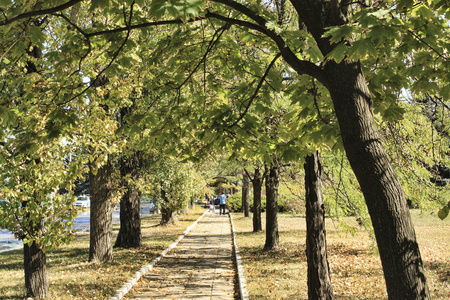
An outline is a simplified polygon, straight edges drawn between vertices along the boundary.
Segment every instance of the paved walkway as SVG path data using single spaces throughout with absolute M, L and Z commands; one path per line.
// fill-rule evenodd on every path
M 214 212 L 208 212 L 202 219 L 180 243 L 161 260 L 155 266 L 151 271 L 142 277 L 124 299 L 215 299 L 234 299 L 235 283 L 235 269 L 233 264 L 231 227 L 228 215 L 219 215 L 219 209 Z

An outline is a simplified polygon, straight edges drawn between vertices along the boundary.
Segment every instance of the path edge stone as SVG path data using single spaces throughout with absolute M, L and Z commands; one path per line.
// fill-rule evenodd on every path
M 235 262 L 236 263 L 238 282 L 239 286 L 240 298 L 242 300 L 249 300 L 249 295 L 248 293 L 246 279 L 241 257 L 240 254 L 236 241 L 236 234 L 234 226 L 233 221 L 232 213 L 230 212 L 229 214 L 231 226 L 232 234 L 233 245 Z
M 140 279 L 142 276 L 151 271 L 156 264 L 158 262 L 171 250 L 176 247 L 179 242 L 189 233 L 206 214 L 210 210 L 206 210 L 194 223 L 187 227 L 185 231 L 181 234 L 175 242 L 167 248 L 156 258 L 148 265 L 143 265 L 140 270 L 135 273 L 130 280 L 127 281 L 121 288 L 117 289 L 115 295 L 108 300 L 121 300 L 132 288 Z

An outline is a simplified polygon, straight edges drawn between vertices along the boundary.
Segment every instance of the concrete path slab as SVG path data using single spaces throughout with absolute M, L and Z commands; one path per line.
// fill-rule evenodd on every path
M 144 275 L 128 294 L 123 298 L 128 300 L 151 299 L 195 299 L 204 300 L 208 299 L 221 300 L 234 299 L 235 289 L 235 268 L 233 262 L 231 224 L 228 215 L 219 215 L 219 211 L 215 212 L 208 212 L 202 219 L 179 244 L 160 261 L 154 267 L 150 272 Z

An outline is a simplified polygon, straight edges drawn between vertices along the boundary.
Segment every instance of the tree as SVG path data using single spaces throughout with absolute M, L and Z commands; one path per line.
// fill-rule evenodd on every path
M 24 242 L 24 265 L 26 296 L 40 299 L 47 297 L 49 286 L 46 264 L 46 251 L 68 242 L 72 239 L 72 220 L 74 216 L 73 203 L 74 199 L 70 194 L 61 195 L 56 192 L 61 188 L 72 189 L 71 181 L 81 174 L 81 168 L 76 166 L 76 162 L 67 161 L 67 157 L 72 150 L 71 144 L 76 140 L 62 128 L 64 122 L 73 127 L 77 122 L 77 117 L 66 109 L 55 107 L 48 94 L 53 78 L 44 71 L 50 66 L 43 56 L 45 47 L 43 39 L 48 22 L 45 18 L 28 21 L 19 22 L 7 29 L 1 28 L 2 33 L 8 33 L 7 38 L 3 39 L 1 46 L 8 45 L 8 51 L 2 54 L 2 60 L 0 64 L 3 83 L 0 95 L 2 106 L 1 111 L 2 127 L 0 133 L 0 163 L 2 167 L 1 182 L 1 197 L 9 202 L 0 209 L 0 227 L 10 230 L 16 237 Z
M 138 174 L 143 172 L 144 167 L 143 162 L 142 152 L 135 152 L 128 156 L 123 156 L 120 162 L 120 170 L 125 192 L 120 201 L 120 225 L 119 232 L 114 247 L 134 248 L 142 247 L 141 221 L 140 216 L 140 206 L 141 192 L 138 186 Z
M 245 217 L 249 217 L 250 206 L 249 195 L 250 186 L 250 182 L 245 170 L 243 170 L 243 174 L 242 193 L 242 206 L 244 214 Z
M 261 174 L 260 167 L 256 166 L 254 172 L 253 179 L 246 169 L 246 174 L 249 178 L 253 185 L 253 232 L 258 232 L 262 231 L 261 210 L 261 197 L 262 187 L 265 175 Z
M 371 94 L 364 76 L 361 60 L 350 57 L 339 61 L 325 59 L 340 45 L 345 45 L 345 42 L 333 43 L 329 37 L 324 36 L 326 29 L 332 26 L 343 26 L 349 22 L 348 4 L 340 7 L 338 2 L 316 1 L 291 1 L 300 21 L 315 42 L 322 58 L 322 65 L 313 64 L 296 56 L 286 43 L 282 36 L 268 26 L 268 22 L 262 16 L 240 3 L 225 0 L 220 2 L 244 14 L 251 22 L 219 16 L 222 20 L 256 29 L 273 40 L 287 63 L 299 74 L 307 74 L 314 77 L 328 89 L 333 102 L 347 156 L 363 191 L 372 221 L 381 257 L 388 292 L 390 299 L 417 298 L 429 298 L 429 293 L 425 278 L 420 253 L 403 191 L 391 166 L 381 141 L 373 116 Z M 368 14 L 369 10 L 363 12 Z
M 73 206 L 74 197 L 69 194 L 63 195 L 56 193 L 61 186 L 70 189 L 72 182 L 82 171 L 73 163 L 67 164 L 65 159 L 72 149 L 61 140 L 52 138 L 41 128 L 43 117 L 42 112 L 36 111 L 31 117 L 27 110 L 22 111 L 17 110 L 13 126 L 5 131 L 9 133 L 1 144 L 0 150 L 2 170 L 1 179 L 2 184 L 1 197 L 8 200 L 7 205 L 0 207 L 0 227 L 10 230 L 19 239 L 24 242 L 24 266 L 26 294 L 30 297 L 45 298 L 48 294 L 48 277 L 46 267 L 46 252 L 51 249 L 70 241 L 73 237 L 72 222 L 76 211 Z M 25 139 L 29 147 L 23 147 Z
M 128 186 L 126 191 L 123 196 L 120 202 L 120 226 L 118 235 L 113 247 L 134 248 L 138 248 L 142 246 L 141 222 L 140 215 L 140 201 L 142 193 L 137 187 L 132 186 Z
M 46 252 L 50 249 L 71 241 L 73 232 L 71 226 L 74 215 L 73 204 L 74 198 L 69 195 L 56 195 L 57 186 L 70 186 L 70 178 L 74 178 L 70 170 L 65 168 L 59 151 L 55 151 L 55 143 L 35 150 L 28 154 L 15 153 L 14 158 L 4 155 L 9 146 L 4 145 L 2 151 L 3 158 L 7 160 L 3 162 L 2 183 L 1 197 L 9 202 L 0 208 L 0 227 L 9 230 L 24 243 L 24 268 L 26 293 L 27 297 L 34 297 L 39 299 L 47 297 L 49 285 L 46 264 Z
M 279 245 L 278 219 L 278 189 L 280 177 L 279 172 L 279 168 L 278 161 L 275 159 L 265 172 L 266 176 L 266 240 L 264 248 L 266 250 L 273 250 L 277 249 Z
M 446 185 L 446 178 L 450 174 L 446 174 L 445 170 L 450 161 L 447 153 L 449 145 L 449 140 L 445 131 L 440 133 L 428 116 L 424 115 L 429 104 L 424 104 L 419 101 L 409 100 L 403 103 L 401 107 L 405 110 L 404 118 L 395 122 L 384 122 L 381 127 L 381 132 L 385 142 L 387 150 L 398 177 L 404 187 L 410 207 L 419 207 L 424 210 L 429 210 L 434 211 L 447 204 L 449 195 Z M 442 106 L 438 113 L 434 113 L 435 117 L 445 117 L 445 111 Z M 445 122 L 435 122 L 444 125 L 440 128 L 445 128 Z
M 90 219 L 90 238 L 89 261 L 95 263 L 101 263 L 108 262 L 113 260 L 112 238 L 112 211 L 114 204 L 112 200 L 113 186 L 113 182 L 111 174 L 113 173 L 113 162 L 108 158 L 104 165 L 97 169 L 91 166 L 89 175 L 90 179 L 91 198 Z
M 119 155 L 118 164 L 120 172 L 120 184 L 124 191 L 120 201 L 120 226 L 114 247 L 137 248 L 142 246 L 142 241 L 140 212 L 141 197 L 142 193 L 140 188 L 141 178 L 145 173 L 150 157 L 145 155 L 151 150 L 139 150 L 139 144 L 136 140 L 130 139 L 130 140 Z M 132 107 L 120 107 L 118 116 L 119 130 L 116 134 L 120 136 L 120 132 L 126 132 L 127 120 L 139 108 L 134 100 Z M 136 97 L 136 91 L 130 97 Z M 123 133 L 123 138 L 126 139 L 127 135 Z M 132 136 L 128 135 L 129 139 Z
M 89 173 L 91 201 L 90 212 L 90 236 L 89 261 L 95 263 L 105 263 L 113 260 L 112 223 L 112 212 L 113 208 L 119 201 L 122 195 L 122 191 L 118 189 L 120 181 L 119 177 L 120 175 L 116 168 L 118 154 L 124 146 L 123 143 L 118 145 L 116 138 L 115 131 L 118 126 L 116 120 L 113 118 L 118 107 L 109 104 L 113 102 L 109 90 L 111 87 L 107 76 L 102 76 L 96 79 L 95 89 L 90 95 L 90 105 L 86 108 L 89 118 L 84 120 L 84 126 L 80 130 L 83 134 L 85 138 L 89 138 L 89 142 L 86 141 L 80 146 L 86 149 L 87 157 L 89 164 Z
M 326 235 L 325 226 L 325 208 L 322 196 L 322 170 L 319 153 L 316 150 L 314 153 L 306 157 L 304 166 L 305 172 L 306 208 L 307 238 L 306 241 L 306 250 L 308 269 L 308 299 L 333 299 L 333 292 L 331 284 L 330 273 L 327 257 Z
M 153 189 L 152 194 L 155 198 L 157 204 L 161 211 L 161 225 L 172 224 L 177 221 L 176 213 L 182 209 L 186 208 L 190 199 L 196 196 L 205 194 L 206 184 L 195 169 L 194 164 L 189 162 L 183 163 L 179 162 L 174 158 L 168 157 L 160 158 L 153 170 L 151 168 Z
M 435 196 L 430 198 L 437 201 L 441 207 L 438 212 L 438 217 L 443 220 L 447 217 L 450 211 L 450 202 L 445 203 L 444 199 L 448 199 L 448 195 L 445 195 L 444 188 L 450 181 L 450 161 L 449 163 L 450 156 L 445 152 L 450 146 L 448 116 L 449 118 L 449 106 L 447 101 L 441 97 L 433 97 L 426 93 L 423 99 L 417 99 L 413 103 L 421 107 L 421 112 L 427 119 L 432 124 L 430 145 L 432 145 L 432 156 L 434 161 L 430 164 L 425 163 L 425 167 L 431 172 L 432 176 L 431 181 L 435 184 Z M 439 144 L 436 148 L 435 144 Z

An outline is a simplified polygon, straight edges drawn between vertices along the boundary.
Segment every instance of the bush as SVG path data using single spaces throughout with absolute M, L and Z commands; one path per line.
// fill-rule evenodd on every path
M 233 212 L 242 212 L 242 198 L 241 194 L 233 194 L 235 195 L 231 195 L 227 200 L 227 205 L 229 210 Z
M 278 209 L 280 213 L 292 213 L 296 214 L 305 212 L 305 208 L 304 201 L 299 197 L 295 197 L 292 195 L 287 196 L 283 195 L 279 195 L 278 202 Z M 243 212 L 242 205 L 242 198 L 241 194 L 234 194 L 228 198 L 227 203 L 228 209 L 233 212 Z M 266 211 L 266 196 L 262 195 L 261 204 L 261 211 L 264 212 Z M 250 210 L 253 214 L 253 197 L 250 197 Z
M 292 213 L 294 214 L 305 213 L 305 207 L 304 200 L 299 197 L 295 197 L 294 195 L 285 196 L 287 195 L 279 195 L 278 204 L 278 208 L 280 213 Z
M 242 195 L 240 194 L 234 194 L 228 198 L 227 203 L 229 210 L 233 212 L 242 212 Z M 266 198 L 263 194 L 262 196 L 261 203 L 261 211 L 265 213 L 266 207 Z M 250 197 L 250 211 L 253 212 L 253 197 Z

